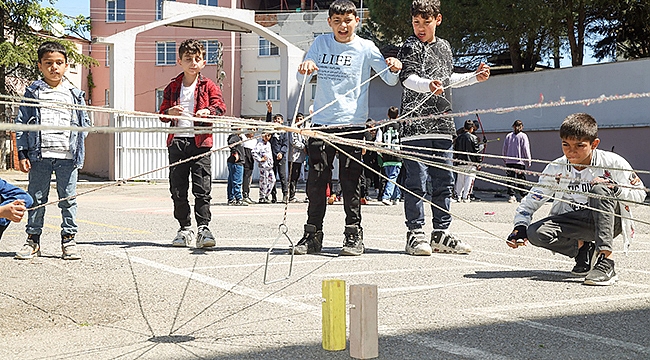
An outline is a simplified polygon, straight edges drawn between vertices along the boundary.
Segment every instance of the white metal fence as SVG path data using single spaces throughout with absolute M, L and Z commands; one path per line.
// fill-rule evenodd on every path
M 127 132 L 116 134 L 116 159 L 117 179 L 127 179 L 140 174 L 158 169 L 169 164 L 166 142 L 167 134 L 162 132 L 150 133 Z M 164 128 L 169 126 L 156 118 L 122 115 L 117 117 L 115 122 L 117 127 L 133 127 L 140 128 L 157 127 Z M 211 157 L 212 161 L 212 173 L 213 179 L 227 179 L 227 159 L 229 155 L 228 147 L 213 153 Z M 139 177 L 136 180 L 155 180 L 168 179 L 169 169 L 165 168 Z M 215 133 L 213 149 L 218 149 L 227 146 L 227 133 Z M 225 129 L 225 125 L 217 125 L 217 126 Z

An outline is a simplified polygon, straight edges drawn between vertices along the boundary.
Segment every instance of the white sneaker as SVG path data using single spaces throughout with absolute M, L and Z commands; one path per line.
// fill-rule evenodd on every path
M 426 238 L 425 232 L 421 229 L 416 229 L 407 231 L 407 240 L 405 250 L 409 255 L 422 256 L 430 256 L 432 253 L 432 249 L 429 243 Z
M 470 198 L 463 198 L 462 201 L 464 203 L 469 203 L 471 202 Z
M 180 228 L 177 232 L 177 234 L 173 241 L 172 240 L 172 245 L 176 247 L 188 247 L 192 241 L 194 237 L 194 233 L 191 229 L 187 228 Z
M 465 243 L 458 239 L 452 234 L 447 231 L 443 230 L 434 230 L 431 234 L 431 247 L 434 252 L 452 253 L 461 254 L 469 254 L 473 248 L 470 245 Z
M 516 197 L 514 196 L 510 196 L 510 199 L 509 197 L 508 203 L 516 203 L 517 201 Z
M 392 205 L 392 203 L 390 199 L 383 199 L 382 202 L 383 204 L 388 206 Z

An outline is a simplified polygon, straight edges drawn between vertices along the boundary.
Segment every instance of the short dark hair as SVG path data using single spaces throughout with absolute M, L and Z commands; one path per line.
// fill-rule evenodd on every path
M 182 42 L 179 46 L 178 51 L 179 59 L 182 59 L 183 55 L 187 53 L 191 55 L 200 54 L 204 60 L 206 57 L 206 51 L 204 47 L 201 42 L 195 39 L 187 39 Z
M 399 109 L 397 107 L 393 106 L 391 106 L 388 110 L 387 116 L 391 119 L 395 119 L 397 118 L 399 113 Z
M 357 11 L 356 5 L 352 1 L 348 0 L 336 0 L 329 6 L 329 12 L 328 16 L 331 17 L 334 15 L 343 15 L 352 14 L 356 17 L 358 16 Z
M 64 57 L 67 64 L 67 52 L 65 47 L 61 43 L 50 41 L 42 43 L 39 47 L 37 51 L 38 57 L 38 62 L 40 62 L 44 55 L 48 53 L 57 52 L 61 53 Z
M 591 115 L 584 113 L 577 113 L 567 116 L 562 123 L 560 129 L 560 138 L 563 139 L 587 140 L 591 143 L 598 138 L 598 129 L 596 121 Z
M 469 131 L 470 130 L 476 127 L 473 120 L 469 119 L 465 121 L 464 125 L 464 129 Z
M 516 119 L 512 126 L 515 133 L 517 134 L 522 131 L 524 126 L 522 121 L 518 119 Z
M 426 19 L 438 16 L 441 12 L 441 7 L 440 0 L 413 0 L 411 8 L 411 13 L 412 17 L 420 16 L 425 19 Z
M 274 121 L 279 118 L 283 120 L 284 120 L 284 118 L 282 114 L 278 113 L 274 115 L 273 118 Z

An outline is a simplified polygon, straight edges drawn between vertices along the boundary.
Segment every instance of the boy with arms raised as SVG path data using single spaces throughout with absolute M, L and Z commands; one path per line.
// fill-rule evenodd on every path
M 597 123 L 593 117 L 583 112 L 567 116 L 560 128 L 560 135 L 564 156 L 547 165 L 537 184 L 521 202 L 516 211 L 514 222 L 515 228 L 508 237 L 508 245 L 513 248 L 523 245 L 527 239 L 532 244 L 573 258 L 577 261 L 572 274 L 586 277 L 584 283 L 590 285 L 612 285 L 617 279 L 612 256 L 614 238 L 623 232 L 626 250 L 633 233 L 630 209 L 631 202 L 643 202 L 646 196 L 643 183 L 626 160 L 617 154 L 597 149 L 599 144 Z M 551 198 L 555 199 L 548 217 L 531 224 L 532 214 Z
M 83 166 L 85 151 L 84 144 L 86 133 L 74 131 L 47 130 L 49 131 L 16 131 L 16 142 L 20 163 L 20 170 L 29 174 L 28 194 L 33 198 L 35 206 L 47 203 L 52 173 L 55 173 L 57 194 L 60 200 L 76 195 L 78 172 Z M 57 42 L 45 42 L 38 48 L 38 67 L 44 78 L 36 81 L 26 89 L 24 98 L 43 100 L 73 105 L 85 105 L 84 92 L 76 88 L 70 83 L 64 80 L 64 75 L 68 68 L 66 48 Z M 90 121 L 86 112 L 82 110 L 72 110 L 45 105 L 41 107 L 21 106 L 15 122 L 21 124 L 90 127 Z M 74 239 L 78 230 L 76 222 L 77 204 L 75 197 L 58 202 L 62 217 L 61 236 L 62 259 L 67 260 L 77 260 L 81 258 Z M 29 211 L 26 232 L 28 236 L 26 243 L 14 256 L 18 259 L 30 259 L 40 255 L 40 239 L 44 223 L 45 207 Z
M 227 110 L 220 89 L 214 82 L 200 73 L 206 64 L 204 46 L 197 40 L 189 39 L 180 43 L 178 51 L 178 63 L 183 68 L 183 72 L 173 79 L 164 91 L 160 113 L 169 115 L 204 118 L 210 116 L 222 115 Z M 208 227 L 211 220 L 210 204 L 211 198 L 211 155 L 207 155 L 171 167 L 169 174 L 171 195 L 174 206 L 174 216 L 181 226 L 171 245 L 180 247 L 189 246 L 193 239 L 194 234 L 191 228 L 191 212 L 188 199 L 189 179 L 191 174 L 192 192 L 195 199 L 195 218 L 198 226 L 196 240 L 196 248 L 211 247 L 216 245 L 215 239 Z M 182 129 L 197 126 L 212 126 L 208 123 L 183 119 L 172 119 L 162 117 L 161 121 L 170 122 L 172 127 L 179 127 L 179 132 L 168 135 L 167 144 L 170 164 L 192 157 L 210 152 L 213 142 L 213 134 L 194 134 L 190 131 L 181 131 Z
M 378 49 L 371 41 L 360 38 L 354 34 L 359 21 L 356 6 L 350 0 L 336 0 L 330 5 L 328 23 L 333 33 L 319 36 L 310 47 L 304 62 L 299 65 L 299 73 L 309 75 L 318 70 L 317 87 L 314 102 L 315 111 L 319 110 L 334 99 L 338 100 L 332 105 L 315 114 L 311 120 L 314 129 L 331 133 L 364 129 L 368 113 L 368 84 L 358 87 L 361 83 L 369 78 L 372 69 L 379 73 L 383 81 L 392 86 L 397 83 L 401 63 L 395 58 L 384 59 Z M 295 247 L 294 254 L 320 253 L 322 246 L 323 233 L 322 229 L 326 206 L 326 188 L 332 177 L 332 168 L 336 149 L 320 139 L 312 137 L 308 141 L 309 166 L 307 192 L 309 200 L 307 222 L 304 228 L 304 236 Z M 361 194 L 360 185 L 362 165 L 352 159 L 341 155 L 340 164 L 340 180 L 346 216 L 345 239 L 340 255 L 360 255 L 364 252 L 363 233 L 361 226 L 360 199 Z M 342 150 L 359 160 L 361 159 L 361 149 L 349 146 L 339 146 Z M 363 135 L 360 131 L 347 136 L 360 140 Z M 388 66 L 391 70 L 383 72 Z M 349 94 L 342 96 L 353 89 Z
M 438 162 L 440 166 L 430 166 L 422 162 L 404 159 L 402 169 L 405 173 L 404 185 L 409 191 L 405 191 L 404 204 L 406 223 L 408 229 L 405 251 L 411 255 L 431 255 L 432 251 L 468 254 L 472 248 L 449 232 L 452 217 L 449 212 L 454 179 L 452 168 L 452 137 L 455 133 L 455 124 L 451 117 L 431 118 L 426 117 L 451 112 L 451 95 L 449 87 L 460 87 L 487 80 L 489 76 L 489 67 L 482 62 L 473 77 L 453 73 L 453 58 L 449 43 L 445 40 L 437 37 L 435 31 L 442 21 L 439 0 L 413 0 L 411 10 L 414 35 L 407 38 L 398 55 L 403 65 L 400 79 L 404 87 L 400 112 L 403 116 L 419 118 L 407 121 L 403 124 L 401 136 L 402 144 L 416 147 L 428 162 Z M 429 240 L 422 229 L 425 223 L 424 202 L 421 198 L 429 194 L 432 203 L 433 223 L 433 231 Z M 444 158 L 444 160 L 432 159 L 431 155 Z

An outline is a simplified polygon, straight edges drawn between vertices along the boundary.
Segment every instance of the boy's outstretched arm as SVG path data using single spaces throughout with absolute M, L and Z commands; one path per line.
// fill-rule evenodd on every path
M 0 218 L 5 218 L 13 222 L 20 222 L 25 214 L 26 210 L 25 202 L 22 200 L 14 200 L 13 202 L 0 206 Z
M 508 246 L 514 249 L 518 248 L 520 246 L 525 246 L 527 241 L 527 227 L 523 225 L 518 225 L 513 229 L 511 233 L 507 238 L 506 242 Z

